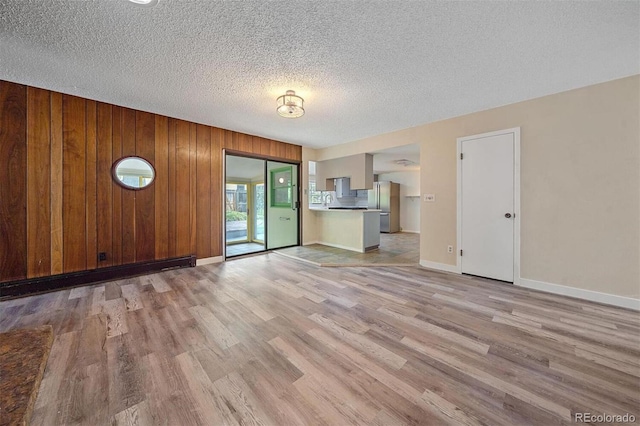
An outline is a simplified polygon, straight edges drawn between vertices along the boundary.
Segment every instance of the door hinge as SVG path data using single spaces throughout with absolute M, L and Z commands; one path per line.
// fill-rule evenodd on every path
M 460 256 L 463 256 L 463 251 L 461 248 L 460 252 Z
M 460 159 L 463 160 L 463 153 L 460 153 Z

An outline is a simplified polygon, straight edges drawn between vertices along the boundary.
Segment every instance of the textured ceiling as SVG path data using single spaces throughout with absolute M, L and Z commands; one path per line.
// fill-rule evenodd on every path
M 1 0 L 0 5 L 0 79 L 14 81 L 225 128 L 313 147 L 324 147 L 557 92 L 640 73 L 640 5 L 639 1 L 554 2 L 340 1 L 212 1 L 160 0 L 155 7 L 140 7 L 125 0 L 61 1 Z M 298 120 L 283 119 L 275 113 L 275 98 L 290 88 L 305 98 L 306 115 Z
M 406 145 L 373 152 L 373 165 L 374 173 L 385 173 L 407 171 L 416 171 L 420 169 L 420 144 L 409 144 L 411 145 Z M 405 165 L 396 163 L 399 160 L 407 160 L 414 163 Z

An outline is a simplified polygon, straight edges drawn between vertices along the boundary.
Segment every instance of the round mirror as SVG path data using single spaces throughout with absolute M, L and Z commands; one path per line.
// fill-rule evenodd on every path
M 116 182 L 127 189 L 132 189 L 136 190 L 144 188 L 148 186 L 153 182 L 155 175 L 155 171 L 152 165 L 145 159 L 138 157 L 124 157 L 114 163 L 112 171 L 113 171 L 113 176 Z

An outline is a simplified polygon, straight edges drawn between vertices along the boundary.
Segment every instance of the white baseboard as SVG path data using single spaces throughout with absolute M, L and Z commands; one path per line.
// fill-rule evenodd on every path
M 460 273 L 457 266 L 455 265 L 444 264 L 425 260 L 420 260 L 419 264 L 423 267 L 436 270 L 455 273 Z
M 224 259 L 221 255 L 216 257 L 212 257 L 199 259 L 196 260 L 196 266 L 206 265 L 208 264 L 219 263 L 224 261 Z
M 319 244 L 320 243 L 316 240 L 312 241 L 307 241 L 302 243 L 303 247 L 304 246 L 315 244 Z
M 420 232 L 421 231 L 409 230 L 403 229 L 399 232 L 406 233 L 410 233 L 419 234 Z
M 535 290 L 572 297 L 614 306 L 640 311 L 640 299 L 621 296 L 573 287 L 527 279 L 521 277 L 518 286 Z

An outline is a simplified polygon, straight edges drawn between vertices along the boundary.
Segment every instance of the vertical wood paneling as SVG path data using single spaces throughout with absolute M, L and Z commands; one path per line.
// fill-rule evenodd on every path
M 222 228 L 224 225 L 222 211 L 224 205 L 222 188 L 224 183 L 222 173 L 222 151 L 224 144 L 225 131 L 217 128 L 211 128 L 211 143 L 211 215 L 211 257 L 222 256 L 222 237 L 223 239 Z
M 196 202 L 197 194 L 196 190 L 197 166 L 197 125 L 194 123 L 190 123 L 190 134 L 189 157 L 189 167 L 190 171 L 189 175 L 190 203 L 190 249 L 188 253 L 195 254 L 197 250 L 197 213 Z
M 237 133 L 232 131 L 225 131 L 225 144 L 227 148 L 232 150 L 239 151 L 240 149 L 239 138 Z
M 254 152 L 259 153 L 262 155 L 269 155 L 270 153 L 270 145 L 269 141 L 263 138 L 257 137 L 254 140 Z M 257 147 L 256 144 L 256 139 L 257 141 Z
M 301 147 L 291 144 L 285 144 L 286 146 L 286 158 L 290 160 L 296 160 L 301 154 Z
M 263 138 L 159 116 L 62 94 L 0 81 L 0 166 L 0 193 L 0 281 L 44 276 L 148 260 L 195 254 L 200 258 L 222 255 L 223 200 L 222 149 L 300 161 L 301 147 Z M 123 189 L 112 180 L 111 171 L 113 161 L 128 155 L 139 155 L 150 161 L 156 168 L 156 177 L 152 188 L 135 191 Z M 107 261 L 97 261 L 99 251 L 107 254 Z
M 50 91 L 28 87 L 27 92 L 27 233 L 27 278 L 51 275 L 51 207 L 50 203 L 51 189 L 51 150 L 51 110 Z
M 27 274 L 27 219 L 26 215 L 27 201 L 27 143 L 26 139 L 27 91 L 25 86 L 12 83 L 0 82 L 0 155 L 2 159 L 0 166 L 0 271 L 3 279 L 11 280 L 25 278 Z
M 96 222 L 97 190 L 96 176 L 97 158 L 97 127 L 97 106 L 95 101 L 87 100 L 86 103 L 86 198 L 85 202 L 86 210 L 86 264 L 87 269 L 95 269 L 97 266 L 97 226 Z
M 136 261 L 142 261 L 153 260 L 155 257 L 155 194 L 153 186 L 152 187 L 135 192 L 135 227 Z M 136 112 L 136 155 L 145 159 L 155 166 L 155 119 L 153 114 L 142 112 Z
M 270 154 L 269 155 L 273 157 L 278 157 L 279 149 L 278 151 L 279 144 L 278 142 L 271 140 L 269 140 L 270 149 L 269 150 Z
M 50 196 L 51 236 L 51 275 L 59 274 L 63 272 L 63 259 L 64 255 L 63 244 L 63 140 L 62 111 L 62 94 L 51 91 L 51 166 L 51 175 L 50 179 L 51 191 Z
M 190 254 L 191 245 L 190 242 L 190 200 L 190 130 L 190 123 L 178 119 L 176 122 L 176 221 L 176 256 L 182 256 Z
M 168 239 L 168 228 L 169 207 L 170 201 L 168 195 L 168 175 L 169 171 L 168 162 L 169 153 L 168 132 L 168 121 L 167 117 L 155 115 L 155 146 L 154 150 L 156 174 L 154 182 L 155 202 L 155 259 L 163 259 L 169 257 Z
M 177 252 L 177 192 L 177 161 L 176 148 L 177 126 L 178 120 L 170 118 L 168 121 L 168 168 L 169 170 L 168 177 L 168 245 L 169 257 L 175 257 Z
M 86 103 L 84 99 L 68 95 L 63 95 L 63 230 L 63 248 L 64 252 L 63 269 L 64 273 L 85 270 L 87 266 L 86 257 L 86 207 L 85 203 L 86 189 Z
M 276 156 L 280 158 L 287 158 L 287 153 L 286 144 L 276 142 Z
M 132 263 L 136 261 L 136 237 L 135 233 L 136 227 L 135 207 L 136 197 L 136 191 L 127 189 L 122 189 L 122 260 L 123 264 Z M 135 135 L 136 127 L 136 111 L 126 108 L 122 108 L 122 157 L 131 156 L 135 156 L 136 152 L 136 139 Z
M 113 265 L 118 265 L 122 264 L 122 192 L 124 191 L 121 186 L 112 181 L 112 210 L 113 214 L 112 231 L 112 261 Z M 113 162 L 122 157 L 122 112 L 123 108 L 116 106 L 112 106 L 112 158 Z
M 253 152 L 253 141 L 252 136 L 246 134 L 240 133 L 235 133 L 238 137 L 239 143 L 239 150 L 244 152 L 251 153 Z
M 103 267 L 112 266 L 113 262 L 112 241 L 113 205 L 112 190 L 113 186 L 111 174 L 113 148 L 112 147 L 112 108 L 110 104 L 98 103 L 97 108 L 97 162 L 96 166 L 97 190 L 97 204 L 96 208 L 97 234 L 97 252 L 103 252 L 107 255 L 106 260 L 98 263 L 98 267 Z
M 198 258 L 202 258 L 211 257 L 211 207 L 212 203 L 211 190 L 211 127 L 202 125 L 198 125 L 196 130 L 197 146 L 197 156 L 196 185 L 197 189 L 196 202 L 197 245 L 196 252 Z

